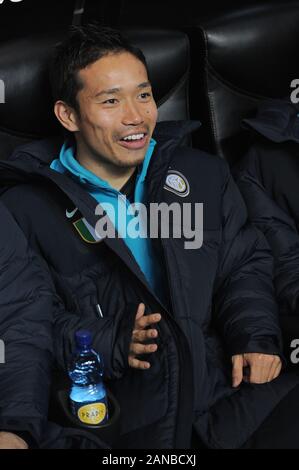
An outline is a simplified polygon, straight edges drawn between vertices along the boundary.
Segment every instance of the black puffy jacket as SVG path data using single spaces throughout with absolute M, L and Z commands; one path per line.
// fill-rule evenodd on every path
M 252 145 L 249 151 L 234 169 L 234 175 L 246 202 L 251 221 L 263 232 L 272 250 L 275 263 L 275 284 L 281 315 L 299 315 L 299 164 L 299 106 L 283 100 L 270 100 L 263 103 L 255 118 L 245 120 L 245 124 L 252 135 Z
M 106 448 L 107 444 L 96 437 L 79 429 L 63 428 L 56 424 L 47 421 L 51 374 L 53 363 L 53 331 L 52 296 L 49 292 L 49 286 L 52 281 L 48 271 L 44 269 L 42 259 L 31 247 L 23 232 L 5 206 L 0 202 L 1 231 L 0 236 L 0 338 L 4 345 L 4 357 L 1 353 L 0 374 L 0 431 L 12 432 L 22 437 L 31 448 L 65 448 L 80 447 L 85 448 L 102 447 Z
M 185 250 L 185 238 L 174 238 L 152 241 L 167 272 L 171 306 L 168 310 L 155 296 L 127 247 L 121 239 L 108 238 L 96 243 L 89 243 L 80 236 L 74 225 L 74 220 L 65 216 L 76 209 L 93 227 L 98 219 L 95 215 L 96 201 L 74 180 L 50 169 L 49 164 L 58 155 L 61 141 L 36 142 L 19 148 L 8 162 L 0 162 L 0 180 L 3 190 L 1 199 L 22 231 L 30 247 L 39 259 L 52 280 L 48 287 L 48 295 L 53 301 L 55 354 L 61 366 L 65 368 L 73 346 L 74 332 L 79 328 L 91 329 L 94 334 L 94 346 L 104 357 L 106 381 L 120 403 L 122 415 L 121 436 L 117 446 L 132 448 L 188 448 L 193 427 L 207 446 L 214 448 L 235 448 L 241 446 L 279 402 L 298 382 L 297 377 L 283 374 L 273 382 L 260 385 L 242 384 L 237 390 L 231 387 L 231 355 L 246 352 L 280 354 L 280 333 L 272 284 L 272 260 L 262 235 L 248 223 L 245 205 L 224 161 L 200 151 L 180 146 L 181 140 L 198 124 L 174 122 L 158 124 L 155 133 L 157 143 L 147 175 L 149 202 L 186 203 L 202 202 L 204 206 L 203 246 L 195 250 Z M 127 358 L 137 306 L 141 301 L 145 303 L 148 312 L 161 312 L 162 320 L 159 325 L 159 349 L 151 357 L 151 369 L 144 371 L 129 368 Z M 190 185 L 190 192 L 185 197 L 165 189 L 166 174 L 178 171 Z M 6 302 L 15 302 L 12 295 Z M 99 304 L 103 315 L 99 315 Z

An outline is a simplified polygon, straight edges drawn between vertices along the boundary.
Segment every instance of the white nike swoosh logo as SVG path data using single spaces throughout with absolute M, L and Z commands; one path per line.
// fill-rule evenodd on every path
M 71 211 L 66 210 L 66 217 L 69 219 L 73 217 L 78 210 L 78 208 L 75 208 L 74 210 L 70 212 Z

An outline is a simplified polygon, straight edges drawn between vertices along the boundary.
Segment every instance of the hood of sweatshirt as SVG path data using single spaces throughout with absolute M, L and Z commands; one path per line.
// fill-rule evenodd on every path
M 244 119 L 242 122 L 244 128 L 253 130 L 270 140 L 277 143 L 289 141 L 299 142 L 299 104 L 294 104 L 286 99 L 270 99 L 261 103 L 254 118 L 248 119 Z

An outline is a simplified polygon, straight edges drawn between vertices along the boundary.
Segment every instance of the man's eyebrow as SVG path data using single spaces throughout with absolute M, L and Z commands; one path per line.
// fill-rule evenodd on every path
M 140 84 L 139 84 L 137 88 L 144 88 L 151 87 L 151 83 L 149 81 L 145 81 L 147 82 L 144 82 Z
M 113 88 L 109 89 L 103 90 L 102 91 L 97 93 L 95 96 L 96 97 L 98 97 L 105 94 L 113 94 L 117 93 L 121 91 L 121 88 Z
M 103 95 L 110 94 L 114 94 L 119 93 L 122 89 L 117 87 L 115 88 L 114 88 L 103 90 L 99 92 L 95 95 L 95 98 L 99 97 Z M 144 88 L 151 87 L 151 83 L 148 81 L 142 83 L 137 86 L 138 89 L 142 89 Z

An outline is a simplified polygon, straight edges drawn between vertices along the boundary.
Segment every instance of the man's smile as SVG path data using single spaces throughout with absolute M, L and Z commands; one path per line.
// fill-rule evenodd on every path
M 127 149 L 131 149 L 136 150 L 144 148 L 148 142 L 148 134 L 146 133 L 135 133 L 124 137 L 118 141 L 121 146 Z

